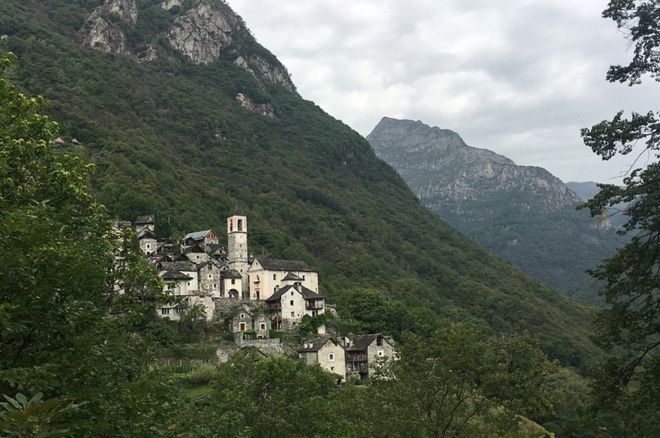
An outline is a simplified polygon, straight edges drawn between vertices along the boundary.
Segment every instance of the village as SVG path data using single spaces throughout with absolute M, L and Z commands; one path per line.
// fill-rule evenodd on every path
M 318 364 L 324 369 L 338 376 L 338 381 L 368 379 L 382 363 L 396 357 L 395 347 L 391 338 L 377 334 L 361 334 L 353 336 L 340 336 L 324 324 L 326 314 L 337 317 L 336 311 L 319 291 L 319 273 L 303 261 L 277 259 L 272 256 L 252 257 L 248 250 L 248 221 L 245 215 L 233 215 L 227 218 L 227 245 L 221 244 L 218 234 L 211 229 L 187 233 L 178 244 L 158 240 L 155 230 L 156 223 L 153 215 L 138 216 L 132 224 L 141 252 L 156 268 L 163 284 L 163 292 L 172 299 L 156 308 L 158 316 L 179 322 L 193 307 L 201 311 L 207 322 L 224 324 L 238 350 L 250 350 L 260 355 L 285 354 L 286 349 L 279 334 L 293 332 L 306 320 L 317 320 L 315 339 L 301 339 L 295 349 L 297 356 L 309 365 Z M 219 351 L 218 356 L 225 359 L 227 355 Z

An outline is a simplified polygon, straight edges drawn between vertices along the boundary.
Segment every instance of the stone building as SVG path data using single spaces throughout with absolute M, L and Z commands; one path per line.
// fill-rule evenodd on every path
M 243 289 L 243 284 L 242 277 L 236 270 L 224 270 L 221 274 L 222 285 L 221 296 L 225 298 L 248 300 L 249 295 L 246 290 Z
M 270 319 L 262 311 L 255 311 L 247 305 L 244 304 L 234 311 L 233 316 L 230 320 L 229 324 L 230 331 L 235 334 L 249 331 L 253 333 L 253 337 L 257 339 L 269 339 Z
M 324 297 L 313 291 L 299 284 L 282 287 L 274 294 L 266 300 L 268 307 L 273 313 L 273 329 L 279 330 L 292 328 L 299 324 L 305 315 L 312 317 L 325 314 L 325 302 Z
M 395 351 L 393 343 L 391 339 L 377 334 L 369 334 L 367 335 L 358 335 L 345 342 L 346 375 L 348 379 L 353 379 L 366 380 L 374 373 L 380 361 L 395 359 Z
M 298 352 L 300 358 L 304 360 L 306 364 L 311 365 L 319 364 L 324 369 L 340 376 L 340 380 L 346 379 L 346 370 L 345 353 L 344 349 L 338 342 L 331 338 L 318 338 L 313 340 L 304 342 Z
M 144 229 L 138 233 L 137 238 L 140 250 L 147 256 L 151 256 L 157 252 L 158 244 L 157 238 L 155 234 L 152 230 L 148 229 Z
M 250 291 L 250 299 L 255 300 L 265 300 L 269 298 L 282 287 L 298 282 L 306 288 L 314 292 L 318 293 L 319 289 L 318 282 L 318 272 L 309 267 L 305 262 L 294 260 L 284 260 L 276 259 L 271 256 L 257 258 L 253 260 L 248 270 L 248 279 Z
M 146 230 L 153 232 L 155 231 L 155 220 L 153 215 L 145 215 L 143 216 L 139 216 L 135 219 L 134 224 L 134 228 L 137 235 Z

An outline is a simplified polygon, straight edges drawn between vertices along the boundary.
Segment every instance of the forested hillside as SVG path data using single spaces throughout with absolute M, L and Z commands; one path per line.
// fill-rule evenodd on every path
M 100 200 L 119 218 L 131 219 L 140 214 L 155 213 L 160 236 L 179 236 L 182 232 L 211 227 L 223 231 L 226 213 L 238 208 L 249 216 L 251 253 L 270 252 L 284 258 L 302 259 L 321 270 L 321 290 L 341 308 L 349 308 L 363 287 L 381 290 L 393 301 L 391 314 L 383 316 L 392 331 L 412 330 L 422 334 L 432 328 L 437 315 L 474 324 L 498 332 L 527 331 L 538 337 L 545 351 L 566 364 L 579 365 L 595 351 L 588 338 L 592 310 L 540 284 L 460 234 L 422 206 L 395 171 L 376 157 L 368 143 L 357 133 L 296 94 L 286 79 L 282 81 L 283 66 L 237 22 L 229 33 L 233 36 L 216 61 L 196 64 L 174 48 L 166 37 L 177 20 L 198 2 L 178 2 L 182 5 L 164 10 L 158 1 L 138 1 L 136 22 L 126 24 L 114 13 L 106 13 L 104 20 L 124 34 L 122 53 L 107 53 L 83 45 L 91 24 L 87 19 L 101 2 L 92 0 L 5 0 L 0 20 L 1 50 L 15 52 L 19 62 L 7 76 L 30 94 L 42 94 L 50 103 L 50 113 L 61 122 L 62 148 L 76 151 L 97 165 L 91 183 Z M 239 58 L 246 60 L 252 67 L 242 67 Z
M 600 303 L 598 295 L 599 284 L 585 273 L 625 243 L 608 217 L 591 218 L 587 211 L 579 211 L 575 208 L 583 201 L 559 179 L 543 168 L 518 165 L 508 158 L 488 150 L 468 146 L 458 134 L 452 131 L 429 126 L 420 121 L 400 120 L 384 117 L 368 137 L 377 154 L 397 170 L 423 204 L 453 227 L 547 285 L 587 302 Z

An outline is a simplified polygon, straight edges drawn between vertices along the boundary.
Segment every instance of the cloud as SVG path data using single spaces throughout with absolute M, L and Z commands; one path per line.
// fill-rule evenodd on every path
M 610 64 L 625 63 L 630 56 L 628 44 L 614 24 L 601 18 L 605 0 L 512 0 L 505 2 L 486 0 L 409 0 L 405 2 L 393 0 L 232 0 L 230 4 L 245 20 L 261 44 L 270 49 L 287 66 L 301 94 L 364 135 L 368 134 L 382 116 L 416 119 L 460 133 L 469 145 L 491 149 L 521 164 L 543 166 L 564 180 L 593 180 L 616 183 L 633 158 L 628 157 L 604 163 L 582 144 L 578 130 L 612 116 L 619 109 L 647 111 L 660 99 L 660 86 L 651 83 L 632 88 L 605 82 L 605 72 Z

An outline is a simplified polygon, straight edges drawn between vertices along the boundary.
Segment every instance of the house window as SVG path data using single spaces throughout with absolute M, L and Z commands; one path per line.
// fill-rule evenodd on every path
M 147 249 L 151 249 L 151 244 L 147 244 L 146 247 Z
M 291 317 L 294 318 L 295 317 L 295 313 L 293 310 L 291 313 Z
M 161 310 L 161 314 L 164 315 L 169 315 L 170 309 L 168 308 L 164 308 L 162 309 Z
M 377 346 L 383 346 L 383 338 L 380 336 L 378 336 L 377 339 Z
M 240 323 L 239 326 L 239 330 L 241 331 L 245 331 L 246 329 L 246 324 L 244 323 Z
M 330 362 L 334 362 L 335 358 L 335 357 L 334 353 L 329 353 L 328 356 L 328 361 Z
M 305 275 L 302 276 L 303 282 L 305 279 Z
M 295 295 L 294 294 L 293 290 L 292 292 L 291 290 L 291 296 Z
M 260 323 L 260 330 L 266 330 L 266 324 L 264 323 Z
M 240 315 L 240 319 L 245 319 L 245 314 L 241 313 Z
M 276 280 L 276 274 L 273 274 L 273 280 Z
M 383 350 L 379 350 L 377 353 L 378 357 L 384 357 L 384 352 Z
M 292 300 L 290 300 L 290 306 L 294 306 L 294 301 Z
M 191 282 L 187 282 L 187 285 L 190 286 L 191 284 Z
M 213 278 L 213 275 L 212 274 L 208 274 L 207 278 L 210 280 L 214 279 Z
M 235 283 L 235 279 L 231 279 L 231 284 L 234 285 Z

